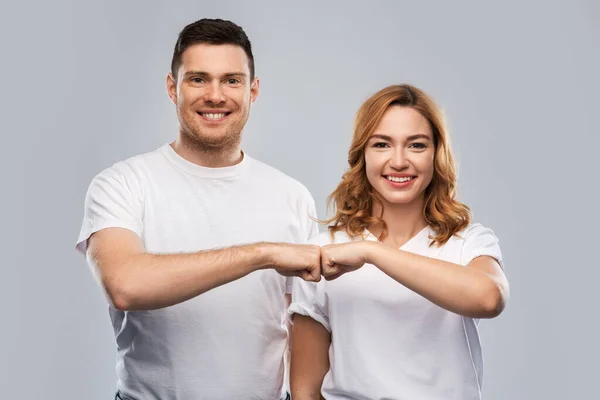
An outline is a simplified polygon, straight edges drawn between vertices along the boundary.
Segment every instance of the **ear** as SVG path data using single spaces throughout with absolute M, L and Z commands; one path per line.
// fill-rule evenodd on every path
M 256 76 L 251 84 L 250 97 L 251 103 L 253 103 L 257 98 L 259 94 L 260 82 L 258 78 Z
M 166 84 L 168 96 L 175 105 L 177 104 L 177 82 L 176 78 L 171 74 L 173 73 L 168 73 L 168 74 L 166 78 Z

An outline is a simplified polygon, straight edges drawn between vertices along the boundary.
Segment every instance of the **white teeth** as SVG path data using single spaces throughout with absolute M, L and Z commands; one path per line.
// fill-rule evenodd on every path
M 224 113 L 202 113 L 201 115 L 206 118 L 211 119 L 220 119 L 225 117 L 227 115 Z
M 393 182 L 399 182 L 397 183 L 406 182 L 412 179 L 412 177 L 400 177 L 386 176 L 387 179 Z

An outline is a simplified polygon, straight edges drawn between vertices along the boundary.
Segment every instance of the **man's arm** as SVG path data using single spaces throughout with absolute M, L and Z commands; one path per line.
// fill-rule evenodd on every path
M 128 229 L 118 228 L 107 228 L 93 234 L 88 240 L 87 258 L 113 306 L 120 310 L 144 310 L 161 308 L 177 304 L 190 299 L 219 286 L 240 278 L 256 270 L 267 268 L 274 268 L 280 273 L 286 275 L 297 275 L 307 280 L 320 280 L 320 246 L 260 243 L 215 250 L 210 250 L 188 254 L 170 254 L 166 255 L 150 254 L 146 252 L 138 235 Z

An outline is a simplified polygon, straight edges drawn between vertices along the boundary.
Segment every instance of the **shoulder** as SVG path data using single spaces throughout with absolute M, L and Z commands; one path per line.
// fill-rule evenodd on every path
M 492 229 L 484 226 L 478 223 L 472 223 L 462 231 L 458 233 L 461 252 L 461 264 L 466 265 L 476 257 L 484 255 L 490 256 L 499 261 L 501 265 L 503 265 L 502 256 L 498 238 Z
M 116 162 L 110 166 L 105 168 L 95 175 L 91 185 L 106 185 L 117 184 L 131 186 L 137 186 L 143 175 L 143 171 L 154 166 L 161 166 L 164 159 L 159 149 L 153 151 L 135 155 L 120 161 Z
M 454 236 L 458 238 L 458 240 L 464 243 L 469 243 L 483 238 L 490 239 L 495 238 L 496 241 L 497 238 L 494 232 L 490 227 L 486 227 L 479 223 L 470 223 L 466 228 L 459 232 Z
M 250 164 L 249 171 L 252 175 L 252 179 L 263 180 L 271 186 L 292 194 L 303 197 L 312 199 L 310 192 L 306 186 L 296 179 L 288 175 L 274 167 L 267 164 L 250 156 L 246 155 Z

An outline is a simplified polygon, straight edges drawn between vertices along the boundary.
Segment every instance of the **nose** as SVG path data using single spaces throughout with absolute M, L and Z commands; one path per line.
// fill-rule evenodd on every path
M 391 154 L 389 161 L 390 167 L 394 169 L 399 171 L 404 169 L 409 166 L 409 161 L 407 156 L 405 153 L 404 148 L 400 147 L 395 149 Z
M 220 104 L 225 102 L 226 98 L 223 92 L 219 82 L 212 82 L 206 89 L 204 96 L 205 102 L 215 104 Z

